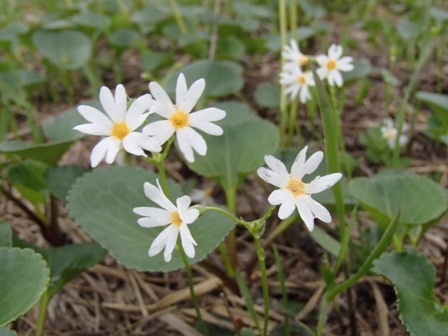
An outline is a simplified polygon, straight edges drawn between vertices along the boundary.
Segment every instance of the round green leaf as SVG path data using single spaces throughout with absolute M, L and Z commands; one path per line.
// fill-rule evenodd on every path
M 411 335 L 418 336 L 422 335 L 441 336 L 447 335 L 448 325 L 448 311 L 446 307 L 442 307 L 437 301 L 434 294 L 435 276 L 435 270 L 433 265 L 423 255 L 419 254 L 413 249 L 408 249 L 407 253 L 385 253 L 378 259 L 374 263 L 373 271 L 386 277 L 394 284 L 398 301 L 398 308 L 400 315 L 400 319 Z
M 400 209 L 400 221 L 407 224 L 411 224 L 415 225 L 428 223 L 443 214 L 447 208 L 448 201 L 444 191 L 441 187 L 426 177 L 410 173 L 383 173 L 374 177 L 353 179 L 349 184 L 349 189 L 353 197 L 368 207 L 372 208 L 386 216 L 391 220 Z
M 0 247 L 11 247 L 12 245 L 12 232 L 10 227 L 8 224 L 2 223 L 0 221 Z
M 134 207 L 149 206 L 157 206 L 144 196 L 143 185 L 146 181 L 154 184 L 157 177 L 154 173 L 137 168 L 129 167 L 111 167 L 88 173 L 77 180 L 69 195 L 68 205 L 70 214 L 84 230 L 109 251 L 116 260 L 129 268 L 145 271 L 170 271 L 184 267 L 181 256 L 177 248 L 173 253 L 171 262 L 167 263 L 163 260 L 163 253 L 151 258 L 147 255 L 150 245 L 163 228 L 154 228 L 150 229 L 141 227 L 137 224 L 138 216 L 132 212 Z M 195 258 L 188 260 L 193 264 L 203 259 L 214 250 L 234 226 L 235 224 L 223 215 L 213 212 L 207 212 L 189 227 L 193 236 L 197 243 Z M 172 195 L 171 199 L 180 196 L 180 187 L 170 180 L 169 187 Z
M 17 335 L 15 331 L 7 329 L 3 327 L 0 327 L 0 336 L 15 336 Z
M 223 129 L 225 133 L 221 136 L 217 136 L 203 135 L 208 147 L 206 156 L 195 155 L 195 162 L 188 164 L 191 169 L 203 176 L 217 178 L 224 187 L 234 187 L 238 185 L 241 175 L 251 173 L 264 164 L 263 158 L 267 154 L 273 154 L 277 149 L 279 141 L 278 130 L 273 124 L 256 116 L 245 103 L 233 102 L 216 104 L 215 106 L 226 111 L 227 115 L 219 124 Z
M 371 70 L 371 64 L 366 61 L 355 59 L 353 62 L 354 69 L 352 71 L 346 72 L 342 72 L 342 76 L 344 80 L 344 84 L 346 85 L 359 79 L 367 77 L 370 74 Z
M 258 85 L 255 91 L 254 96 L 255 100 L 260 107 L 273 108 L 278 108 L 280 103 L 281 90 L 279 86 L 268 83 L 263 83 Z
M 142 42 L 142 35 L 137 31 L 133 29 L 127 28 L 121 28 L 116 30 L 109 35 L 109 40 L 112 45 L 123 48 L 135 47 L 141 40 Z
M 217 97 L 224 96 L 236 93 L 240 91 L 244 84 L 242 75 L 243 69 L 238 63 L 227 61 L 218 61 L 200 60 L 194 62 L 171 74 L 166 79 L 165 86 L 170 94 L 174 94 L 177 78 L 180 73 L 184 73 L 189 86 L 197 79 L 204 78 L 206 82 L 206 86 L 204 92 L 204 96 L 209 97 Z
M 81 13 L 74 15 L 71 19 L 73 22 L 81 26 L 97 29 L 101 31 L 103 31 L 107 29 L 111 24 L 111 20 L 108 16 L 100 14 L 89 12 L 84 12 L 86 13 Z
M 33 42 L 40 52 L 55 64 L 69 70 L 73 70 L 78 69 L 87 63 L 90 59 L 92 50 L 91 51 L 90 39 L 84 34 L 78 31 L 73 30 L 55 31 L 47 31 L 39 30 L 34 33 L 32 38 Z
M 49 279 L 49 271 L 45 262 L 40 255 L 28 249 L 10 248 L 0 247 L 0 264 L 2 269 L 0 273 L 0 326 L 3 326 L 14 320 L 19 316 L 25 313 L 37 303 L 47 286 Z
M 52 167 L 47 170 L 45 177 L 45 181 L 48 188 L 50 192 L 61 200 L 65 200 L 71 187 L 78 178 L 88 171 L 84 167 L 73 165 L 63 166 Z

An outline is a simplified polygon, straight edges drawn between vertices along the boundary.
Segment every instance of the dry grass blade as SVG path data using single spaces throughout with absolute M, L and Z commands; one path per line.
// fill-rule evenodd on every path
M 158 319 L 168 324 L 169 326 L 177 331 L 183 335 L 188 336 L 202 336 L 202 334 L 196 330 L 196 329 L 185 322 L 180 318 L 174 314 L 173 313 L 170 313 L 163 315 Z
M 325 284 L 323 281 L 322 283 L 318 288 L 310 299 L 295 317 L 295 320 L 300 320 L 310 312 L 315 309 L 318 305 L 320 301 L 320 299 L 325 289 Z
M 381 292 L 379 289 L 377 284 L 373 281 L 369 281 L 369 283 L 372 288 L 376 304 L 376 311 L 378 318 L 378 322 L 380 329 L 380 334 L 383 336 L 390 336 L 390 330 L 388 318 L 389 312 L 386 302 L 385 302 Z

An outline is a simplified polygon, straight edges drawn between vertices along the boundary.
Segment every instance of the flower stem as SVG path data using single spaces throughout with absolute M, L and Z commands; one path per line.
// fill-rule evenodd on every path
M 281 86 L 280 105 L 280 120 L 279 124 L 280 136 L 280 148 L 285 148 L 286 121 L 288 112 L 287 111 L 287 101 L 285 91 L 285 86 L 283 85 Z M 282 48 L 286 45 L 287 41 L 287 31 L 286 8 L 286 4 L 285 0 L 279 0 L 279 21 L 281 40 L 281 44 Z M 282 65 L 283 67 L 284 61 L 282 57 Z
M 238 267 L 237 257 L 236 252 L 236 234 L 234 228 L 230 233 L 228 239 L 228 245 L 229 249 L 230 259 L 232 270 L 232 274 L 234 273 L 233 270 Z M 228 186 L 228 187 L 224 189 L 226 198 L 226 203 L 228 208 L 232 213 L 236 213 L 236 188 L 233 186 Z
M 179 243 L 178 245 L 179 249 L 185 268 L 188 280 L 188 283 L 192 302 L 198 318 L 201 332 L 205 335 L 208 335 L 208 331 L 204 322 L 197 299 L 194 288 L 194 284 L 193 280 L 192 271 L 186 255 L 183 248 L 181 244 Z
M 269 316 L 269 309 L 270 311 L 269 302 L 269 292 L 267 275 L 265 261 L 265 254 L 264 250 L 260 241 L 259 232 L 257 228 L 253 234 L 255 242 L 257 252 L 257 256 L 260 268 L 262 285 L 263 296 L 264 302 L 264 313 L 263 336 L 267 335 L 268 330 Z
M 40 300 L 39 307 L 37 324 L 36 329 L 36 336 L 42 336 L 44 330 L 47 312 L 48 306 L 50 300 L 50 296 L 47 290 L 42 296 Z
M 184 21 L 178 6 L 175 0 L 170 0 L 170 5 L 173 11 L 177 24 L 182 35 L 186 35 L 188 32 L 187 28 Z

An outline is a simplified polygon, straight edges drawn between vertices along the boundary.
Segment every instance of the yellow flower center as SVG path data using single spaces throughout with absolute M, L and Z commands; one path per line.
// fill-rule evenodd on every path
M 309 59 L 307 56 L 303 55 L 302 54 L 299 58 L 298 62 L 300 66 L 305 66 L 307 63 L 308 65 Z
M 298 83 L 302 85 L 306 84 L 306 76 L 304 75 L 299 75 L 297 79 Z
M 333 70 L 337 68 L 336 67 L 337 64 L 335 60 L 330 59 L 330 60 L 327 61 L 327 67 L 329 70 Z
M 299 196 L 305 193 L 305 187 L 304 183 L 300 180 L 299 179 L 291 178 L 288 183 L 287 182 L 286 188 L 292 192 L 294 196 Z
M 177 227 L 179 228 L 182 224 L 183 223 L 182 220 L 179 215 L 178 211 L 175 211 L 171 212 L 171 223 Z
M 131 131 L 124 120 L 121 122 L 115 123 L 113 126 L 111 134 L 112 136 L 119 139 L 119 140 L 123 140 Z
M 396 130 L 394 129 L 388 129 L 390 130 L 385 131 L 383 135 L 384 138 L 390 140 L 395 138 L 396 136 Z
M 180 111 L 178 111 L 172 115 L 169 119 L 176 130 L 179 129 L 180 129 L 188 125 L 189 123 L 189 116 L 187 113 Z

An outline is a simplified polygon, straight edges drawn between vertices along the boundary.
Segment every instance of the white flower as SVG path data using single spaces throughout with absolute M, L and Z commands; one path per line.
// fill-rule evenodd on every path
M 288 69 L 284 68 L 280 75 L 280 84 L 284 85 L 286 86 L 285 93 L 290 95 L 292 100 L 299 94 L 301 104 L 304 103 L 311 98 L 311 94 L 308 86 L 314 86 L 315 84 L 312 74 L 308 71 L 303 73 L 299 67 L 300 66 L 289 67 Z
M 151 245 L 148 254 L 151 257 L 156 255 L 164 249 L 164 258 L 167 263 L 171 260 L 172 253 L 175 247 L 180 232 L 182 246 L 186 255 L 190 258 L 194 258 L 195 254 L 194 246 L 198 246 L 190 232 L 188 225 L 193 223 L 199 216 L 199 211 L 196 209 L 190 209 L 191 199 L 189 196 L 182 196 L 176 200 L 177 207 L 168 199 L 162 190 L 157 179 L 157 187 L 148 182 L 144 184 L 145 196 L 162 208 L 150 207 L 135 207 L 132 212 L 145 217 L 138 219 L 139 226 L 150 228 L 168 225 L 156 238 Z
M 194 188 L 191 192 L 190 195 L 193 202 L 198 204 L 205 205 L 210 205 L 214 204 L 214 201 L 212 196 L 213 192 L 213 186 L 209 186 L 204 189 L 198 189 Z
M 307 145 L 298 154 L 291 168 L 291 173 L 289 174 L 285 166 L 281 161 L 270 155 L 265 155 L 265 162 L 270 169 L 262 167 L 258 168 L 257 173 L 263 180 L 281 189 L 273 191 L 268 198 L 269 203 L 273 205 L 280 205 L 278 215 L 280 219 L 284 219 L 290 216 L 294 211 L 296 206 L 300 216 L 310 231 L 314 229 L 314 218 L 317 218 L 327 223 L 331 222 L 331 216 L 327 209 L 311 197 L 312 193 L 313 195 L 331 187 L 341 179 L 342 173 L 335 173 L 320 177 L 316 177 L 311 183 L 303 183 L 302 177 L 315 171 L 323 159 L 323 152 L 319 151 L 310 156 L 308 160 L 306 160 Z
M 286 67 L 288 68 L 292 65 L 296 65 L 300 67 L 300 68 L 306 65 L 309 61 L 309 57 L 302 53 L 299 48 L 296 41 L 294 40 L 290 40 L 290 45 L 285 45 L 282 54 L 283 59 L 286 61 Z
M 398 131 L 395 127 L 393 120 L 390 118 L 385 118 L 383 121 L 382 126 L 380 127 L 382 134 L 383 138 L 387 140 L 387 141 L 389 148 L 393 150 L 395 148 L 396 140 L 397 135 Z M 404 147 L 408 141 L 408 136 L 405 134 L 408 130 L 409 126 L 405 123 L 402 128 L 402 134 L 400 135 L 399 142 L 400 147 Z
M 346 72 L 354 69 L 353 63 L 353 58 L 348 56 L 341 58 L 343 51 L 343 47 L 333 44 L 329 47 L 328 55 L 320 55 L 315 58 L 320 67 L 317 71 L 318 74 L 321 79 L 327 78 L 330 85 L 332 86 L 336 85 L 340 87 L 343 85 L 343 79 L 340 71 Z
M 152 103 L 152 97 L 148 94 L 144 95 L 136 99 L 127 110 L 127 97 L 124 86 L 120 84 L 116 88 L 114 97 L 109 89 L 103 86 L 100 91 L 99 98 L 102 106 L 106 114 L 93 107 L 85 105 L 80 105 L 77 110 L 91 124 L 84 124 L 74 127 L 74 129 L 84 133 L 92 135 L 105 136 L 93 149 L 91 155 L 91 166 L 95 167 L 105 158 L 107 163 L 113 163 L 120 149 L 124 148 L 125 151 L 134 155 L 145 156 L 144 149 L 153 152 L 161 152 L 161 147 L 156 141 L 145 135 L 134 131 L 142 125 L 150 113 L 145 113 L 149 108 Z
M 149 85 L 150 90 L 155 100 L 155 105 L 150 109 L 167 120 L 156 121 L 146 126 L 143 130 L 144 133 L 155 137 L 160 144 L 165 143 L 175 132 L 178 146 L 188 162 L 194 162 L 194 155 L 193 150 L 202 156 L 206 155 L 207 147 L 205 140 L 194 128 L 198 129 L 208 134 L 218 136 L 223 134 L 223 129 L 211 122 L 219 121 L 224 118 L 226 114 L 225 111 L 212 107 L 190 113 L 200 97 L 205 87 L 205 79 L 200 79 L 194 82 L 188 90 L 185 77 L 181 72 L 177 80 L 176 91 L 176 104 L 174 105 L 167 94 L 159 84 L 153 81 Z

